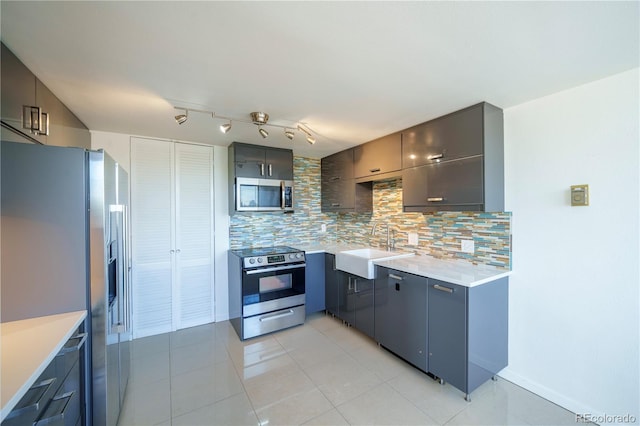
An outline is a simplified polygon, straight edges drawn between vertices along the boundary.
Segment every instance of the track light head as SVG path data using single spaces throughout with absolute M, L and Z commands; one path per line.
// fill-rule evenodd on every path
M 224 124 L 220 125 L 220 131 L 225 134 L 231 129 L 232 125 L 230 120 L 229 123 Z
M 269 135 L 267 131 L 265 129 L 261 128 L 258 129 L 260 130 L 258 130 L 260 134 L 263 138 L 267 138 L 268 134 Z
M 292 140 L 293 139 L 295 135 L 293 131 L 289 129 L 285 129 L 284 135 L 290 140 Z
M 306 139 L 309 144 L 311 145 L 315 144 L 316 140 L 316 139 L 309 135 Z
M 185 114 L 181 114 L 177 115 L 174 117 L 177 123 L 178 124 L 180 125 L 186 122 L 188 118 L 188 110 L 185 110 Z

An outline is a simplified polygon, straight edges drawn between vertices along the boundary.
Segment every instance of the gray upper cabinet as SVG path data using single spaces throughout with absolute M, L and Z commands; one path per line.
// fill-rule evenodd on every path
M 401 170 L 402 166 L 402 134 L 399 132 L 372 141 L 358 146 L 353 149 L 354 157 L 354 178 L 372 177 Z
M 410 128 L 402 132 L 402 167 L 406 168 L 483 154 L 483 104 L 479 104 L 438 118 Z
M 80 147 L 89 149 L 91 140 L 90 133 L 84 124 L 5 46 L 3 43 L 1 49 L 2 61 L 1 65 L 2 121 L 22 138 L 17 141 L 24 141 L 28 140 L 51 145 Z M 32 133 L 29 129 L 25 129 L 22 122 L 24 106 L 40 107 L 42 112 L 48 114 L 49 120 L 49 135 Z M 3 140 L 15 139 L 6 134 L 3 129 Z
M 501 109 L 486 103 L 482 103 L 412 128 L 403 133 L 403 207 L 406 212 L 465 211 L 504 211 L 503 113 Z
M 293 180 L 293 155 L 292 150 L 282 149 L 234 142 L 231 146 L 234 161 L 235 177 L 261 178 L 266 179 L 289 180 Z
M 321 208 L 323 212 L 327 212 L 331 211 L 338 212 L 360 212 L 371 211 L 372 207 L 372 190 L 371 183 L 356 183 L 354 179 L 354 154 L 353 149 L 348 149 L 324 158 L 321 161 Z

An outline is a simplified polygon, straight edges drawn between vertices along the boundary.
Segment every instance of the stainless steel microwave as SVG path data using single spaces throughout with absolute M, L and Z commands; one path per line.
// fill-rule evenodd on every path
M 245 178 L 236 178 L 235 191 L 236 211 L 274 211 L 293 212 L 293 181 L 269 179 Z

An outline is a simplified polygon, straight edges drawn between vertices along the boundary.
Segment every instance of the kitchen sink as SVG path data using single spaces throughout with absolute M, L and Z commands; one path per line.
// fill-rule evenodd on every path
M 371 279 L 375 278 L 375 268 L 374 261 L 385 260 L 389 260 L 393 259 L 413 256 L 413 253 L 407 253 L 392 251 L 388 251 L 372 248 L 363 248 L 359 249 L 342 251 L 336 254 L 336 269 L 344 271 L 367 279 Z

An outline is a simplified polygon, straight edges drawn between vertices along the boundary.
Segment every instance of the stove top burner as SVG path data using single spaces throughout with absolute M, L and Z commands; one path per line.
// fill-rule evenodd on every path
M 266 247 L 244 248 L 230 251 L 242 259 L 244 268 L 253 268 L 277 265 L 291 264 L 298 263 L 303 264 L 305 261 L 305 252 L 288 246 L 275 246 L 271 247 Z
M 283 254 L 293 253 L 300 252 L 300 250 L 287 246 L 273 246 L 271 247 L 258 247 L 244 248 L 233 250 L 235 254 L 241 257 L 248 257 L 263 256 Z

